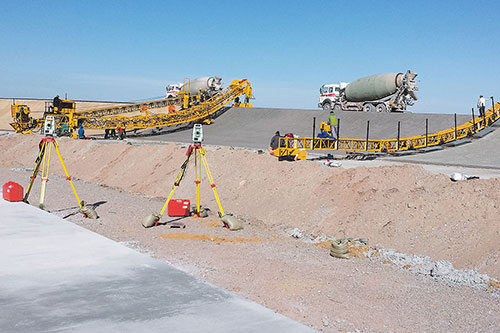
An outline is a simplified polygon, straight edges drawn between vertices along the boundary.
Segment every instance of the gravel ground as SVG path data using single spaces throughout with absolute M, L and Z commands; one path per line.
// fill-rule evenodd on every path
M 65 179 L 51 174 L 47 187 L 46 207 L 53 213 L 81 226 L 166 261 L 204 280 L 244 296 L 298 321 L 325 332 L 348 331 L 384 332 L 389 331 L 471 331 L 494 332 L 500 327 L 500 301 L 493 293 L 462 286 L 450 286 L 422 275 L 418 275 L 385 261 L 371 260 L 367 258 L 337 259 L 330 256 L 324 242 L 315 244 L 290 237 L 290 229 L 295 225 L 284 219 L 275 219 L 273 224 L 248 214 L 243 216 L 245 229 L 237 232 L 227 231 L 211 211 L 209 218 L 164 218 L 162 222 L 177 220 L 186 224 L 186 229 L 170 229 L 163 225 L 145 230 L 141 225 L 142 218 L 152 212 L 160 210 L 165 198 L 136 193 L 115 187 L 74 179 L 76 188 L 81 198 L 95 205 L 100 218 L 96 220 L 84 219 L 77 211 L 76 201 Z M 25 186 L 31 173 L 18 164 L 18 168 L 0 167 L 0 183 L 15 181 Z M 33 205 L 38 203 L 39 181 L 38 178 L 30 198 Z M 163 193 L 168 194 L 171 186 L 164 186 Z

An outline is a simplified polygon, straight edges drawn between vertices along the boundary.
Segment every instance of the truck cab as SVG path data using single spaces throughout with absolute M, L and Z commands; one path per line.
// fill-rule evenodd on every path
M 324 84 L 320 89 L 320 93 L 318 107 L 324 110 L 332 110 L 338 103 L 340 99 L 341 90 L 348 84 L 346 83 L 342 82 L 339 84 Z
M 178 92 L 181 91 L 182 85 L 184 84 L 180 83 L 175 83 L 177 84 L 171 84 L 166 87 L 166 98 L 177 97 Z

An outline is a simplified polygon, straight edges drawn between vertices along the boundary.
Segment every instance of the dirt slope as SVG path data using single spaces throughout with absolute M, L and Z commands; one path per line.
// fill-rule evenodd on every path
M 433 175 L 416 166 L 410 165 L 369 168 L 361 167 L 352 169 L 328 168 L 311 161 L 292 163 L 280 162 L 268 155 L 228 148 L 208 147 L 207 156 L 225 210 L 256 221 L 270 227 L 280 225 L 290 228 L 296 227 L 315 234 L 367 238 L 370 243 L 408 253 L 430 255 L 434 260 L 447 259 L 458 268 L 474 268 L 495 278 L 500 279 L 500 227 L 499 220 L 500 179 L 481 180 L 453 183 L 445 175 Z M 158 197 L 166 197 L 184 159 L 185 147 L 177 144 L 153 145 L 132 145 L 122 142 L 81 141 L 60 139 L 61 152 L 72 175 L 88 181 Z M 32 167 L 40 137 L 16 135 L 0 135 L 1 166 L 14 167 Z M 194 199 L 194 173 L 192 165 L 175 196 Z M 202 203 L 215 211 L 217 207 L 205 176 L 202 181 Z M 62 170 L 54 156 L 50 171 L 62 175 Z

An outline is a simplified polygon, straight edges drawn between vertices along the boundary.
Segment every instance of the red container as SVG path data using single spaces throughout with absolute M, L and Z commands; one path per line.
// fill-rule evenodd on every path
M 190 216 L 190 200 L 182 199 L 173 199 L 169 201 L 168 208 L 168 216 L 181 216 L 183 217 Z
M 5 183 L 2 188 L 3 198 L 8 201 L 15 202 L 22 201 L 23 199 L 23 187 L 17 183 L 10 181 L 6 183 Z

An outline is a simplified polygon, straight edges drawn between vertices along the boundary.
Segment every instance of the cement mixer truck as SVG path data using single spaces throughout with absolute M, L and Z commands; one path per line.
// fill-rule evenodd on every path
M 342 82 L 338 84 L 326 84 L 321 87 L 318 107 L 327 110 L 342 111 L 389 112 L 405 112 L 407 107 L 413 105 L 417 98 L 415 91 L 419 91 L 415 79 L 418 73 L 408 70 L 405 74 L 401 73 L 383 73 L 361 78 L 351 83 Z
M 205 95 L 205 97 L 212 97 L 216 93 L 222 90 L 222 77 L 201 77 L 193 80 L 188 80 L 184 83 L 171 84 L 166 87 L 166 94 L 167 98 L 172 97 L 176 97 L 180 92 L 184 92 L 191 95 Z

